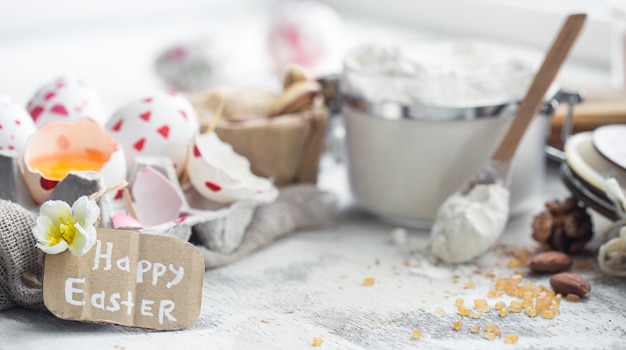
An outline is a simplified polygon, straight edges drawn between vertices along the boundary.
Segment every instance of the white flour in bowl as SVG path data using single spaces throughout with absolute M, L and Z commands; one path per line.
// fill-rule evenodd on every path
M 368 101 L 393 101 L 399 103 L 447 107 L 454 106 L 466 107 L 495 105 L 520 99 L 525 92 L 535 70 L 536 55 L 525 49 L 475 41 L 445 41 L 443 42 L 425 42 L 408 46 L 372 45 L 359 47 L 348 54 L 344 62 L 344 84 L 348 91 L 359 94 Z

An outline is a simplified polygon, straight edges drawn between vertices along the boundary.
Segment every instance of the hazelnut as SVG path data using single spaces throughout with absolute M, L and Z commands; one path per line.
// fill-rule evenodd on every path
M 567 253 L 574 253 L 581 252 L 584 248 L 585 244 L 592 238 L 593 234 L 591 217 L 586 210 L 586 206 L 573 197 L 570 197 L 560 202 L 556 200 L 548 201 L 545 205 L 547 210 L 540 213 L 535 216 L 532 223 L 532 237 L 544 247 L 550 250 L 558 250 Z

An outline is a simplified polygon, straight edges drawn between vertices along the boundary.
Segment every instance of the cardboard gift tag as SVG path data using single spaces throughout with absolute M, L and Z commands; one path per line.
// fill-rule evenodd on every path
M 89 252 L 80 257 L 74 256 L 68 251 L 55 255 L 47 254 L 45 260 L 43 290 L 45 305 L 53 314 L 62 319 L 109 323 L 127 326 L 164 330 L 181 329 L 194 323 L 198 318 L 200 313 L 204 272 L 204 262 L 198 249 L 188 242 L 172 237 L 140 233 L 128 230 L 99 229 L 96 243 Z

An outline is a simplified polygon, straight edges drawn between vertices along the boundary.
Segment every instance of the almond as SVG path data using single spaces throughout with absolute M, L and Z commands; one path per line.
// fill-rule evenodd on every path
M 310 107 L 313 103 L 314 99 L 321 94 L 321 85 L 314 81 L 299 81 L 292 84 L 286 89 L 283 92 L 274 103 L 272 107 L 271 114 L 272 116 L 276 116 L 286 114 L 295 113 Z
M 311 74 L 305 68 L 298 65 L 292 64 L 286 68 L 285 72 L 283 76 L 283 89 L 286 89 L 296 82 L 303 81 L 312 80 Z
M 588 293 L 591 289 L 589 282 L 581 276 L 575 273 L 564 272 L 554 275 L 550 280 L 550 284 L 553 290 L 557 293 L 564 295 L 573 294 L 581 297 Z
M 558 251 L 547 251 L 534 255 L 529 261 L 529 267 L 533 272 L 538 273 L 553 273 L 560 272 L 564 271 L 568 269 L 572 266 L 573 260 L 566 254 L 562 252 Z

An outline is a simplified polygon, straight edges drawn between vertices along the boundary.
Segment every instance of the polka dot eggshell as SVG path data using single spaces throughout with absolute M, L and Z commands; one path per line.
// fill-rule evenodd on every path
M 195 142 L 190 150 L 189 165 L 189 179 L 195 189 L 204 197 L 217 203 L 232 203 L 238 201 L 251 199 L 256 196 L 271 191 L 273 184 L 268 179 L 256 176 L 250 171 L 250 163 L 248 159 L 234 152 L 232 146 L 220 140 L 214 132 L 208 132 L 196 137 Z
M 63 76 L 55 79 L 41 87 L 35 94 L 28 103 L 27 109 L 36 125 L 40 127 L 50 122 L 59 121 L 72 121 L 87 118 L 93 119 L 101 126 L 105 124 L 107 115 L 104 110 L 102 102 L 98 92 L 85 81 L 74 77 Z
M 195 136 L 199 130 L 199 125 L 195 111 L 190 103 L 183 97 L 174 93 L 166 92 L 158 92 L 134 101 L 116 111 L 107 124 L 106 129 L 123 147 L 128 169 L 133 169 L 134 159 L 139 156 L 167 156 L 171 158 L 177 170 L 178 174 L 182 173 L 187 147 L 191 145 Z
M 7 96 L 0 94 L 0 151 L 5 152 L 13 153 L 19 158 L 21 158 L 24 147 L 29 136 L 35 132 L 36 127 L 28 112 L 21 106 L 15 103 L 13 99 Z

